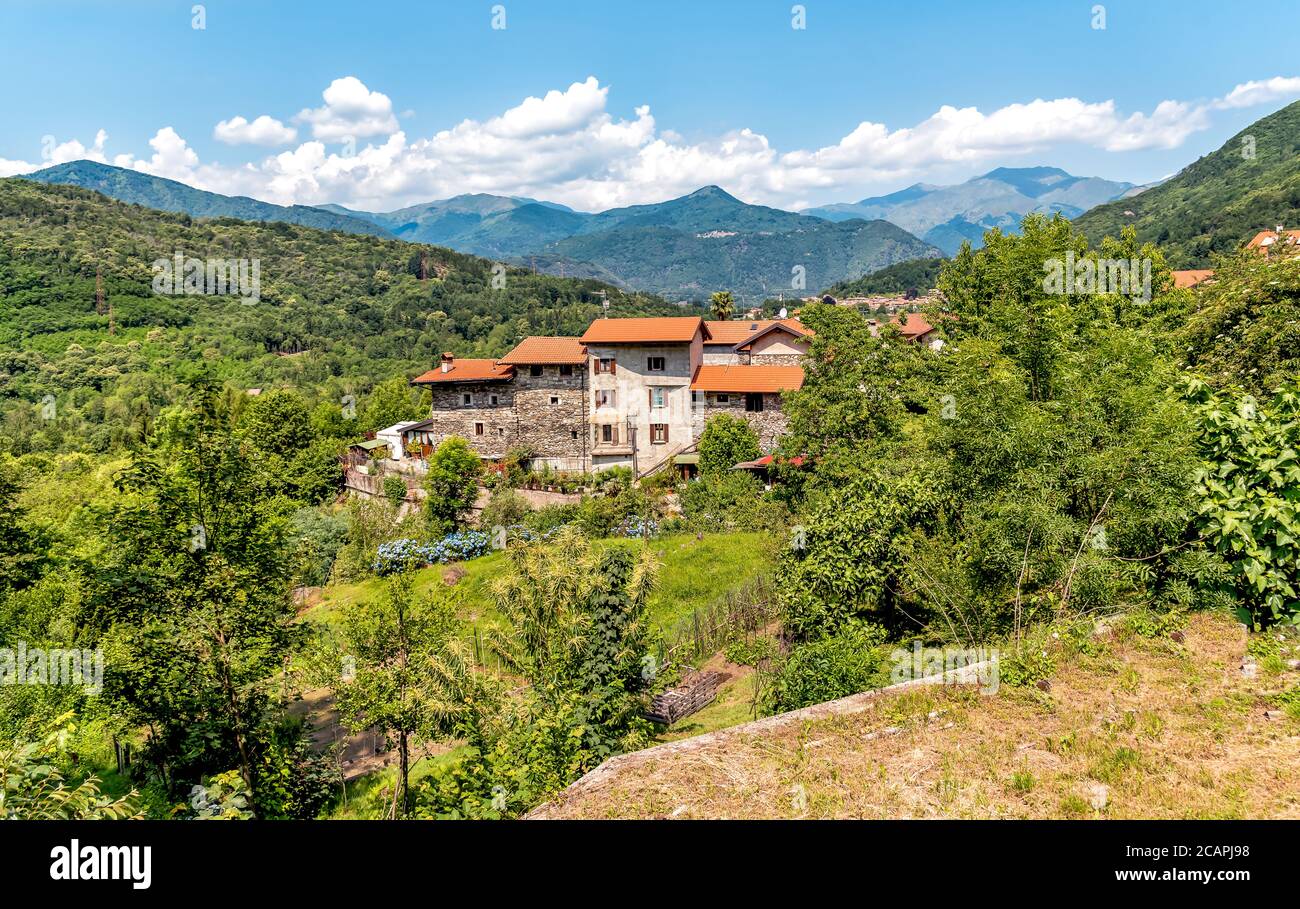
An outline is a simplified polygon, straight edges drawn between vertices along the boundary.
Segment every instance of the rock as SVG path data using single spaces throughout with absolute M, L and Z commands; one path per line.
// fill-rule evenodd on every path
M 1258 667 L 1256 663 L 1247 661 L 1242 664 L 1241 669 L 1242 676 L 1247 679 L 1253 679 L 1257 677 L 1258 671 Z
M 1292 659 L 1286 661 L 1286 666 L 1288 670 L 1300 670 L 1300 659 Z
M 1089 804 L 1095 811 L 1102 811 L 1107 807 L 1109 798 L 1109 789 L 1105 784 L 1097 783 L 1091 783 L 1086 790 L 1086 796 Z
M 1043 692 L 1050 692 L 1051 688 L 1051 684 L 1049 680 L 1045 679 L 1041 679 L 1036 683 L 1036 687 Z
M 1180 630 L 1176 630 L 1171 633 L 1170 638 L 1177 643 L 1182 644 L 1185 640 L 1185 634 Z

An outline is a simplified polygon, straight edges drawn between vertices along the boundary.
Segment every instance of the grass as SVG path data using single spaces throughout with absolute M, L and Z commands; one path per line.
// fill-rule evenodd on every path
M 649 545 L 661 563 L 659 586 L 649 602 L 650 620 L 656 628 L 665 629 L 727 591 L 753 578 L 772 562 L 771 538 L 759 533 L 709 534 L 698 540 L 695 535 L 676 535 L 651 540 Z M 453 588 L 459 600 L 458 612 L 469 627 L 499 624 L 502 620 L 491 604 L 489 584 L 506 566 L 507 554 L 498 552 L 465 562 L 422 569 L 415 573 L 415 592 L 422 595 L 444 586 L 443 577 L 452 567 L 465 571 Z M 336 622 L 342 610 L 355 604 L 377 601 L 384 595 L 384 580 L 370 577 L 362 581 L 325 587 L 320 603 L 304 614 L 307 621 Z M 642 544 L 636 540 L 597 540 L 596 546 L 632 548 Z
M 1049 691 L 1003 684 L 995 695 L 981 696 L 966 688 L 933 688 L 880 697 L 869 710 L 756 732 L 740 728 L 681 752 L 650 752 L 629 758 L 614 772 L 565 794 L 541 814 L 559 818 L 797 818 L 1300 818 L 1300 720 L 1280 709 L 1300 681 L 1300 670 L 1252 675 L 1242 670 L 1249 638 L 1228 613 L 1193 614 L 1179 637 L 1150 635 L 1122 627 L 1092 641 L 1086 652 L 1059 652 Z M 1296 639 L 1284 643 L 1286 656 L 1300 655 Z

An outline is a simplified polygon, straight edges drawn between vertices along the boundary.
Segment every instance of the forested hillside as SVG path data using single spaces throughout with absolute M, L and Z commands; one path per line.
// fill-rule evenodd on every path
M 601 312 L 599 291 L 608 292 L 614 314 L 682 312 L 651 296 L 626 294 L 598 282 L 547 277 L 513 269 L 502 273 L 503 287 L 493 288 L 492 262 L 438 248 L 373 237 L 324 232 L 285 223 L 260 224 L 226 219 L 206 221 L 125 204 L 85 190 L 15 179 L 0 181 L 0 443 L 15 452 L 64 448 L 100 451 L 143 438 L 160 409 L 178 399 L 180 385 L 201 376 L 240 387 L 295 387 L 313 401 L 337 405 L 349 394 L 364 408 L 366 395 L 379 381 L 428 369 L 442 350 L 465 356 L 501 355 L 527 334 L 578 334 Z M 179 253 L 187 257 L 260 261 L 260 300 L 251 306 L 232 296 L 154 294 L 152 263 Z M 97 274 L 102 277 L 104 303 L 97 307 Z
M 1261 230 L 1272 229 L 1279 223 L 1293 228 L 1300 220 L 1300 102 L 1296 102 L 1248 126 L 1216 151 L 1197 160 L 1170 179 L 1135 196 L 1120 199 L 1094 208 L 1073 222 L 1093 243 L 1108 235 L 1115 237 L 1123 226 L 1134 226 L 1140 240 L 1160 243 L 1172 268 L 1211 267 L 1213 254 L 1230 253 Z

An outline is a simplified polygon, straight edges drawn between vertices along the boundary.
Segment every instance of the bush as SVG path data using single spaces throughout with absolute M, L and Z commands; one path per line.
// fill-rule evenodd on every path
M 479 527 L 487 529 L 499 526 L 508 527 L 522 523 L 529 513 L 530 507 L 526 499 L 511 487 L 503 485 L 495 490 L 479 518 Z
M 684 521 L 690 529 L 699 532 L 774 530 L 787 525 L 788 513 L 784 506 L 767 497 L 760 481 L 749 473 L 741 471 L 730 471 L 726 473 L 707 476 L 698 481 L 687 484 L 680 497 Z
M 400 477 L 390 474 L 383 479 L 383 493 L 385 498 L 396 508 L 400 506 L 405 499 L 407 494 L 407 488 L 405 483 Z
M 886 681 L 882 676 L 884 659 L 877 648 L 887 639 L 884 629 L 869 623 L 851 623 L 834 636 L 796 647 L 779 668 L 764 695 L 765 706 L 773 712 L 783 712 L 843 697 L 873 688 Z
M 414 539 L 399 539 L 379 545 L 373 567 L 374 572 L 380 576 L 412 568 L 454 561 L 462 561 L 483 555 L 490 551 L 491 543 L 488 533 L 480 531 L 465 531 L 448 535 L 433 543 L 423 543 Z
M 736 463 L 757 459 L 761 453 L 756 432 L 746 420 L 723 413 L 715 415 L 708 420 L 698 443 L 700 472 L 702 476 L 726 474 Z

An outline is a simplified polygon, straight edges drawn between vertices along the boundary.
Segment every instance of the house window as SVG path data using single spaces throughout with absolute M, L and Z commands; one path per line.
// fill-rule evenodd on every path
M 564 364 L 559 366 L 559 375 L 563 377 L 571 377 L 573 374 L 573 364 Z
M 539 377 L 543 375 L 544 369 L 542 365 L 532 364 L 534 365 L 530 365 L 530 376 L 535 377 Z
M 719 404 L 729 404 L 729 394 L 718 394 L 716 397 L 716 402 Z
M 577 430 L 571 430 L 571 439 L 573 440 L 577 440 L 578 436 L 578 434 Z
M 617 424 L 602 424 L 600 427 L 600 441 L 604 444 L 616 444 L 618 440 Z
M 662 387 L 653 387 L 649 389 L 649 403 L 652 408 L 661 408 L 666 406 L 666 389 Z
M 606 389 L 596 389 L 596 407 L 615 407 L 616 395 L 614 390 Z
M 552 395 L 550 398 L 550 405 L 560 405 L 561 401 L 559 396 Z
M 484 436 L 484 424 L 480 422 L 475 423 L 475 436 Z
M 748 393 L 745 399 L 745 410 L 748 412 L 762 412 L 764 408 L 763 394 L 759 393 Z
M 652 444 L 664 444 L 668 442 L 668 424 L 660 423 L 650 424 L 650 440 Z
M 462 405 L 467 407 L 472 406 L 473 402 L 473 397 L 472 393 L 462 393 Z
M 666 367 L 665 362 L 665 357 L 659 356 L 653 356 L 647 358 L 647 371 L 652 372 L 660 372 L 664 371 Z
M 490 405 L 494 406 L 498 405 L 499 401 L 499 397 L 495 394 L 491 394 L 489 397 Z
M 605 373 L 608 374 L 614 374 L 616 371 L 616 363 L 615 358 L 599 358 L 595 360 L 595 370 L 597 374 Z

